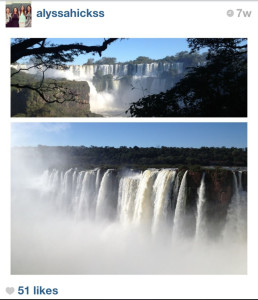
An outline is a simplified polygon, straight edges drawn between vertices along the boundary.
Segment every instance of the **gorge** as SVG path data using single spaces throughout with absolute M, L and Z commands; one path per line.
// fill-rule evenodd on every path
M 125 112 L 129 107 L 130 103 L 139 99 L 144 96 L 152 94 L 157 94 L 172 88 L 184 75 L 187 71 L 188 65 L 182 62 L 169 63 L 164 62 L 147 63 L 138 64 L 130 63 L 126 64 L 121 63 L 111 64 L 72 65 L 68 66 L 64 69 L 50 69 L 45 72 L 45 77 L 51 79 L 66 80 L 73 90 L 73 85 L 78 85 L 82 82 L 89 86 L 88 90 L 81 91 L 79 94 L 79 103 L 88 99 L 87 106 L 89 103 L 91 112 L 105 116 L 126 116 Z M 41 70 L 37 68 L 31 68 L 31 65 L 26 65 L 19 64 L 11 66 L 13 69 L 20 70 L 30 69 L 27 71 L 22 71 L 23 79 L 28 75 L 35 75 L 39 82 L 41 79 Z M 21 99 L 15 102 L 16 95 L 12 94 L 12 115 L 16 115 L 22 112 L 17 109 L 18 103 Z M 76 111 L 71 110 L 71 115 L 76 116 Z M 14 75 L 14 82 L 19 81 Z M 72 106 L 76 105 L 73 102 Z M 41 100 L 43 105 L 44 101 Z M 31 81 L 28 77 L 30 83 Z
M 117 221 L 124 225 L 147 226 L 153 234 L 168 228 L 177 238 L 186 236 L 193 238 L 199 238 L 205 234 L 205 238 L 213 239 L 223 233 L 224 228 L 228 226 L 227 222 L 233 206 L 237 206 L 235 210 L 243 210 L 246 205 L 247 180 L 246 171 L 214 170 L 197 171 L 170 169 L 148 169 L 143 172 L 125 169 L 120 171 L 113 169 L 97 169 L 82 171 L 71 169 L 64 171 L 53 170 L 45 171 L 42 177 L 44 189 L 42 196 L 59 208 L 63 209 L 76 218 L 83 219 Z M 232 217 L 237 224 L 229 225 L 238 228 L 238 216 Z M 241 228 L 241 238 L 245 238 L 246 228 Z
M 100 168 L 81 170 L 71 168 L 67 170 L 47 169 L 40 175 L 26 182 L 21 177 L 22 187 L 13 180 L 12 213 L 12 250 L 12 274 L 99 274 L 236 274 L 246 272 L 247 206 L 247 173 L 244 168 L 222 169 L 205 168 L 197 171 L 186 169 L 181 170 L 174 168 L 137 170 L 129 169 L 106 169 Z M 210 255 L 214 256 L 213 260 L 209 261 Z M 21 256 L 26 264 L 21 263 Z M 29 243 L 31 250 L 27 252 Z M 51 265 L 45 263 L 51 260 Z

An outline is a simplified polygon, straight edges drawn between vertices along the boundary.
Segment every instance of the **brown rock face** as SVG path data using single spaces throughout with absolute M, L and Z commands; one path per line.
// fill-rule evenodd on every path
M 196 205 L 196 201 L 198 196 L 197 192 L 200 185 L 203 172 L 205 172 L 205 186 L 206 190 L 205 191 L 208 202 L 212 203 L 217 205 L 226 206 L 230 203 L 233 192 L 233 187 L 232 185 L 233 181 L 232 172 L 227 170 L 219 169 L 213 170 L 207 170 L 193 171 L 189 170 L 187 177 L 187 206 Z
M 196 208 L 197 196 L 197 191 L 200 186 L 202 175 L 203 172 L 201 171 L 193 171 L 189 170 L 187 176 L 187 205 L 186 203 L 187 210 L 190 214 L 191 213 L 195 212 Z
M 192 236 L 195 234 L 196 222 L 196 212 L 198 196 L 197 192 L 201 182 L 202 175 L 202 171 L 195 171 L 189 170 L 187 176 L 187 192 L 186 213 L 186 221 L 188 230 L 186 229 L 188 231 L 185 233 L 189 235 L 187 236 Z
M 206 190 L 207 204 L 206 209 L 207 217 L 209 221 L 208 231 L 212 236 L 216 236 L 224 227 L 226 220 L 227 212 L 229 204 L 230 204 L 233 193 L 233 176 L 231 171 L 227 170 L 220 169 L 211 170 L 207 171 L 206 176 Z
M 209 170 L 199 170 L 195 171 L 189 170 L 187 176 L 187 192 L 186 209 L 187 219 L 188 235 L 190 236 L 194 235 L 196 223 L 197 208 L 198 194 L 198 190 L 200 186 L 203 173 L 205 171 L 205 194 L 206 202 L 204 208 L 206 217 L 208 221 L 207 224 L 209 224 L 207 229 L 209 234 L 213 237 L 218 236 L 221 231 L 224 227 L 226 220 L 227 212 L 233 193 L 233 175 L 230 170 L 218 169 L 211 169 Z M 246 189 L 246 174 L 242 176 L 243 188 Z
M 233 177 L 232 176 L 232 172 L 227 170 L 219 169 L 215 169 L 217 170 L 210 170 L 206 171 L 206 181 L 208 197 L 209 201 L 212 202 L 227 206 L 228 203 L 230 203 L 233 191 L 232 188 Z
M 244 171 L 242 174 L 242 182 L 243 190 L 246 191 L 247 191 L 247 171 Z

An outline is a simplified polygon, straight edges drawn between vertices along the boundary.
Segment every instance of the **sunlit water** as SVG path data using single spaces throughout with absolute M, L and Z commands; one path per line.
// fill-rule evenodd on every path
M 141 172 L 128 170 L 118 175 L 116 170 L 103 170 L 97 169 L 79 172 L 72 169 L 65 172 L 54 170 L 44 172 L 40 177 L 15 173 L 12 181 L 12 274 L 246 274 L 246 193 L 242 190 L 241 172 L 234 172 L 234 193 L 229 207 L 225 227 L 217 239 L 207 236 L 206 228 L 208 220 L 205 219 L 205 184 L 205 174 L 202 178 L 196 201 L 196 227 L 194 236 L 186 236 L 185 209 L 187 182 L 187 171 L 183 175 L 180 185 L 177 171 L 173 169 L 156 170 L 152 169 Z M 171 203 L 172 198 L 176 198 L 175 209 Z

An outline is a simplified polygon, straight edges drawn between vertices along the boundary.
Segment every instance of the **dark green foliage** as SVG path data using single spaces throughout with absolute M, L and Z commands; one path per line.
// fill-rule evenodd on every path
M 206 59 L 207 53 L 200 54 L 198 53 L 190 53 L 187 51 L 182 51 L 173 56 L 166 56 L 165 58 L 159 59 L 152 59 L 148 57 L 142 56 L 137 57 L 135 60 L 125 61 L 127 62 L 123 62 L 120 64 L 137 64 L 158 63 L 184 63 L 185 67 L 186 68 L 194 66 L 205 63 Z
M 190 70 L 173 88 L 166 92 L 141 98 L 139 101 L 132 103 L 128 111 L 132 117 L 229 117 L 247 117 L 247 45 L 245 39 L 188 39 L 189 45 L 193 52 L 207 46 L 209 49 L 206 63 L 198 66 L 192 67 Z
M 56 167 L 56 157 L 60 158 L 60 163 L 67 168 L 73 167 L 84 168 L 104 167 L 109 168 L 122 168 L 126 167 L 140 169 L 144 169 L 152 167 L 158 168 L 171 167 L 179 167 L 180 170 L 184 170 L 188 169 L 192 172 L 200 172 L 200 166 L 234 166 L 234 158 L 233 154 L 236 150 L 239 151 L 239 157 L 238 166 L 246 166 L 246 149 L 230 148 L 221 147 L 221 148 L 208 147 L 198 148 L 183 148 L 169 147 L 153 148 L 155 147 L 143 148 L 137 147 L 129 148 L 124 146 L 119 148 L 109 147 L 94 147 L 96 146 L 86 147 L 82 146 L 78 147 L 71 146 L 61 147 L 57 147 L 39 146 L 36 150 L 45 161 L 50 161 L 53 156 L 53 160 L 50 166 Z M 199 165 L 192 165 L 188 162 L 193 158 Z M 28 153 L 34 148 L 27 148 Z
M 86 61 L 88 62 L 82 65 L 93 65 L 94 63 L 94 59 L 92 58 L 90 58 Z
M 206 60 L 207 53 L 201 53 L 203 54 L 195 53 L 191 53 L 187 51 L 182 51 L 173 56 L 167 56 L 161 59 L 153 59 L 148 57 L 142 56 L 137 57 L 135 60 L 126 61 L 122 62 L 116 62 L 116 58 L 110 57 L 104 57 L 99 60 L 95 61 L 93 60 L 95 59 L 88 59 L 88 61 L 84 64 L 86 65 L 99 64 L 104 64 L 113 65 L 117 63 L 122 64 L 140 64 L 161 63 L 184 63 L 185 67 L 186 68 L 204 64 Z
M 25 39 L 17 38 L 12 41 L 11 46 L 11 62 L 12 64 L 18 61 L 19 59 L 27 57 L 28 58 L 34 58 L 38 59 L 42 61 L 52 68 L 74 61 L 75 57 L 88 53 L 93 53 L 93 55 L 97 53 L 101 56 L 102 52 L 106 50 L 110 44 L 118 40 L 117 38 L 111 38 L 103 40 L 102 44 L 95 46 L 90 46 L 84 45 L 80 43 L 62 44 L 56 44 L 52 43 L 45 38 L 31 38 Z
M 230 51 L 234 54 L 237 51 L 246 52 L 246 38 L 189 38 L 187 39 L 190 49 L 193 51 L 191 52 L 198 51 L 203 48 L 207 47 L 209 49 L 208 52 L 208 58 L 209 58 L 214 55 L 215 55 L 219 52 L 226 52 Z
M 104 64 L 111 65 L 116 63 L 116 58 L 112 57 L 102 57 L 101 59 L 96 61 L 95 64 L 103 65 Z
M 154 62 L 154 60 L 153 60 L 148 57 L 142 56 L 137 57 L 135 60 L 132 61 L 127 62 L 129 63 L 134 64 L 148 64 Z

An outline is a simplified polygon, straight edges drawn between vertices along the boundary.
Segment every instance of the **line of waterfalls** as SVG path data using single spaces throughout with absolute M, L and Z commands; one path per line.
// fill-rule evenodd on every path
M 247 195 L 243 188 L 241 171 L 232 171 L 232 193 L 227 204 L 218 199 L 217 204 L 209 198 L 210 183 L 203 171 L 198 188 L 193 192 L 193 187 L 190 186 L 189 171 L 179 171 L 175 169 L 148 169 L 144 171 L 126 170 L 120 171 L 113 169 L 96 169 L 84 171 L 73 169 L 66 171 L 59 171 L 54 169 L 45 171 L 42 177 L 43 190 L 41 196 L 74 217 L 78 220 L 90 220 L 96 222 L 102 222 L 106 221 L 117 222 L 124 226 L 139 226 L 150 231 L 153 235 L 157 235 L 169 229 L 172 233 L 173 238 L 177 240 L 186 236 L 190 236 L 198 240 L 207 238 L 211 233 L 208 226 L 214 226 L 215 222 L 224 224 L 218 227 L 219 234 L 224 236 L 228 234 L 245 235 L 246 227 L 246 209 Z
M 17 172 L 12 171 L 12 231 L 11 235 L 12 245 L 12 274 L 120 274 L 247 274 L 247 171 L 238 169 L 215 169 L 209 168 L 197 169 L 148 169 L 144 171 L 128 169 L 112 169 L 100 168 L 84 170 L 74 169 L 55 169 L 51 168 L 41 173 L 27 173 L 28 168 L 17 168 Z
M 70 65 L 66 70 L 58 69 L 50 69 L 45 72 L 45 77 L 52 78 L 64 78 L 73 81 L 87 81 L 90 88 L 90 103 L 91 111 L 106 116 L 122 116 L 129 107 L 132 102 L 136 101 L 145 96 L 152 94 L 157 94 L 172 88 L 185 71 L 184 63 L 180 62 L 174 63 L 154 63 L 144 64 L 118 64 L 108 65 L 104 64 L 84 65 Z M 12 68 L 19 69 L 27 69 L 30 65 L 13 65 Z M 38 69 L 32 68 L 28 72 L 32 74 L 37 74 L 41 77 L 42 75 Z M 95 77 L 96 73 L 99 75 Z
M 134 64 L 126 64 L 118 63 L 109 65 L 107 64 L 78 65 L 70 65 L 68 69 L 75 76 L 79 78 L 90 78 L 92 79 L 96 72 L 100 71 L 104 75 L 113 75 L 116 79 L 127 76 L 148 77 L 159 77 L 163 72 L 167 72 L 173 70 L 180 74 L 184 71 L 184 63 L 180 62 L 172 63 L 166 63 L 158 62 L 160 63 L 152 62 L 154 63 Z M 13 65 L 12 68 L 18 68 L 27 69 L 28 65 L 19 64 L 21 65 Z

